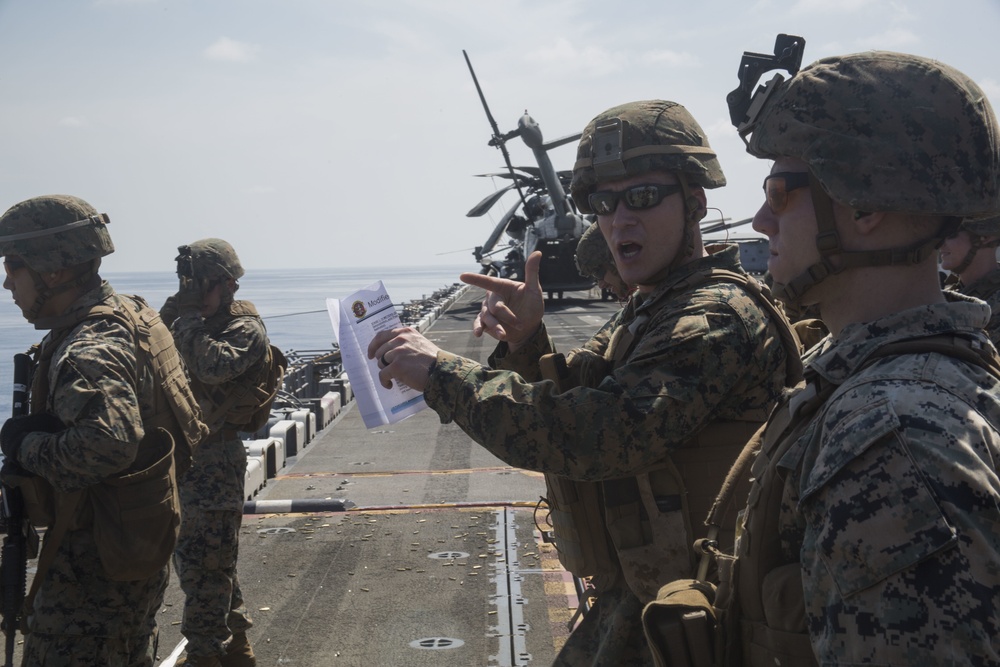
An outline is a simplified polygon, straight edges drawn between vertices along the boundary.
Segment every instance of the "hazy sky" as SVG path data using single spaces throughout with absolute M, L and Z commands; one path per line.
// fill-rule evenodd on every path
M 474 264 L 470 248 L 483 242 L 496 220 L 465 217 L 467 210 L 505 181 L 473 177 L 502 167 L 501 154 L 486 144 L 491 133 L 461 53 L 466 48 L 501 131 L 511 130 L 527 109 L 550 140 L 580 131 L 594 115 L 613 105 L 637 99 L 662 98 L 684 103 L 701 123 L 720 159 L 730 185 L 709 193 L 709 204 L 735 220 L 751 216 L 761 202 L 760 182 L 770 166 L 749 156 L 730 123 L 724 96 L 737 85 L 736 71 L 744 49 L 769 53 L 779 31 L 806 37 L 804 64 L 821 57 L 875 48 L 911 52 L 940 59 L 975 78 L 1000 110 L 1000 0 L 843 0 L 725 1 L 469 0 L 0 0 L 0 210 L 31 196 L 58 192 L 79 195 L 110 215 L 117 252 L 105 260 L 106 271 L 173 270 L 177 246 L 206 236 L 223 236 L 235 246 L 248 269 L 380 265 Z M 527 148 L 517 138 L 508 144 L 515 164 L 534 164 Z M 571 168 L 575 145 L 552 152 L 557 169 Z

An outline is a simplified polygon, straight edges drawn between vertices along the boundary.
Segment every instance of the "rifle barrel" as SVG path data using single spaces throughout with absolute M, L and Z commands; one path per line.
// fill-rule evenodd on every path
M 27 554 L 25 516 L 23 498 L 20 489 L 2 483 L 2 501 L 0 511 L 6 532 L 0 554 L 0 598 L 2 617 L 0 627 L 5 635 L 5 667 L 13 667 L 17 631 L 26 591 L 26 576 Z M 16 417 L 29 413 L 29 390 L 32 359 L 28 354 L 19 353 L 14 356 L 14 366 L 12 416 Z

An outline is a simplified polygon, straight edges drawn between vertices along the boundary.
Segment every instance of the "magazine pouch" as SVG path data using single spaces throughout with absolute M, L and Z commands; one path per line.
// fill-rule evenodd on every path
M 655 600 L 646 605 L 642 613 L 642 624 L 656 667 L 714 667 L 716 652 L 716 619 L 713 603 L 716 588 L 713 584 L 692 579 L 673 581 L 660 589 Z
M 173 457 L 174 444 L 169 432 L 162 428 L 156 428 L 146 435 L 140 443 L 140 459 L 126 472 L 112 477 L 88 489 L 93 515 L 93 534 L 105 573 L 111 580 L 132 581 L 149 578 L 166 566 L 174 550 L 179 530 L 180 516 Z

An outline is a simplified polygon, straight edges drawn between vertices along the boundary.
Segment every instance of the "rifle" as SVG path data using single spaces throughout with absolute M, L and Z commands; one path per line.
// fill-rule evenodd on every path
M 6 637 L 4 667 L 13 667 L 16 634 L 26 590 L 26 571 L 28 547 L 27 533 L 30 528 L 26 521 L 23 498 L 19 488 L 2 483 L 2 502 L 0 506 L 0 525 L 6 534 L 0 549 L 0 596 L 2 620 L 0 626 Z M 29 411 L 28 392 L 32 361 L 30 355 L 19 353 L 14 356 L 14 379 L 12 416 L 26 415 Z

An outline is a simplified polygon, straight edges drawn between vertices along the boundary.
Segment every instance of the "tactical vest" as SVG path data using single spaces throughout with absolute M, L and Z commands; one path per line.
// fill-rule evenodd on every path
M 179 503 L 176 487 L 176 468 L 190 466 L 191 450 L 209 431 L 200 419 L 201 411 L 189 387 L 170 333 L 156 313 L 139 297 L 119 295 L 122 307 L 97 304 L 72 325 L 55 332 L 37 356 L 31 391 L 32 413 L 46 410 L 49 397 L 48 377 L 52 356 L 72 329 L 81 322 L 90 319 L 111 319 L 133 332 L 136 348 L 136 393 L 142 385 L 142 374 L 152 374 L 155 389 L 151 414 L 142 414 L 144 436 L 138 445 L 136 459 L 126 470 L 82 491 L 60 492 L 40 478 L 32 478 L 33 483 L 25 490 L 26 507 L 33 524 L 50 526 L 39 560 L 39 574 L 43 573 L 54 556 L 63 535 L 69 530 L 92 528 L 105 573 L 110 579 L 127 581 L 147 578 L 165 566 L 173 551 L 180 519 Z
M 630 589 L 644 603 L 654 599 L 660 586 L 670 580 L 692 576 L 696 567 L 695 540 L 706 535 L 703 521 L 728 468 L 763 422 L 755 419 L 712 422 L 674 451 L 660 467 L 631 477 L 601 482 L 579 482 L 547 473 L 545 479 L 559 559 L 565 568 L 577 576 L 591 576 L 599 591 L 602 583 L 614 581 L 620 568 Z M 706 269 L 677 284 L 678 290 L 688 290 L 715 282 L 730 282 L 741 286 L 771 317 L 779 331 L 786 353 L 786 384 L 790 386 L 800 378 L 799 345 L 786 319 L 757 282 L 748 275 L 722 269 Z M 605 354 L 611 369 L 621 365 L 637 344 L 658 307 L 654 306 L 628 325 L 617 328 Z M 731 545 L 735 534 L 735 513 L 727 518 L 720 540 Z M 560 375 L 559 364 L 542 363 L 546 376 Z
M 817 665 L 806 624 L 800 562 L 783 562 L 779 546 L 777 522 L 779 518 L 785 475 L 777 465 L 784 455 L 816 421 L 817 414 L 837 390 L 851 384 L 851 378 L 842 385 L 833 384 L 808 371 L 805 386 L 785 398 L 772 414 L 761 440 L 749 443 L 740 461 L 747 463 L 743 470 L 734 469 L 730 476 L 745 476 L 746 466 L 753 481 L 748 499 L 743 536 L 739 541 L 736 559 L 716 552 L 721 581 L 714 603 L 722 631 L 717 654 L 724 658 L 718 664 L 728 666 Z M 1000 379 L 1000 360 L 992 348 L 981 349 L 968 339 L 954 335 L 939 335 L 882 346 L 864 361 L 858 372 L 884 357 L 935 352 L 948 355 L 983 368 Z M 766 599 L 761 586 L 765 580 L 785 583 L 774 587 L 783 593 L 781 599 Z M 726 503 L 724 490 L 716 503 Z
M 266 424 L 270 415 L 270 408 L 280 388 L 287 361 L 280 349 L 268 343 L 264 357 L 236 378 L 219 384 L 211 385 L 192 377 L 191 384 L 194 392 L 201 398 L 207 424 L 215 426 L 221 419 L 225 428 L 249 432 L 256 431 Z M 263 323 L 253 304 L 247 301 L 234 301 L 226 307 L 228 316 L 212 322 L 212 327 L 223 327 L 238 317 L 249 317 Z

